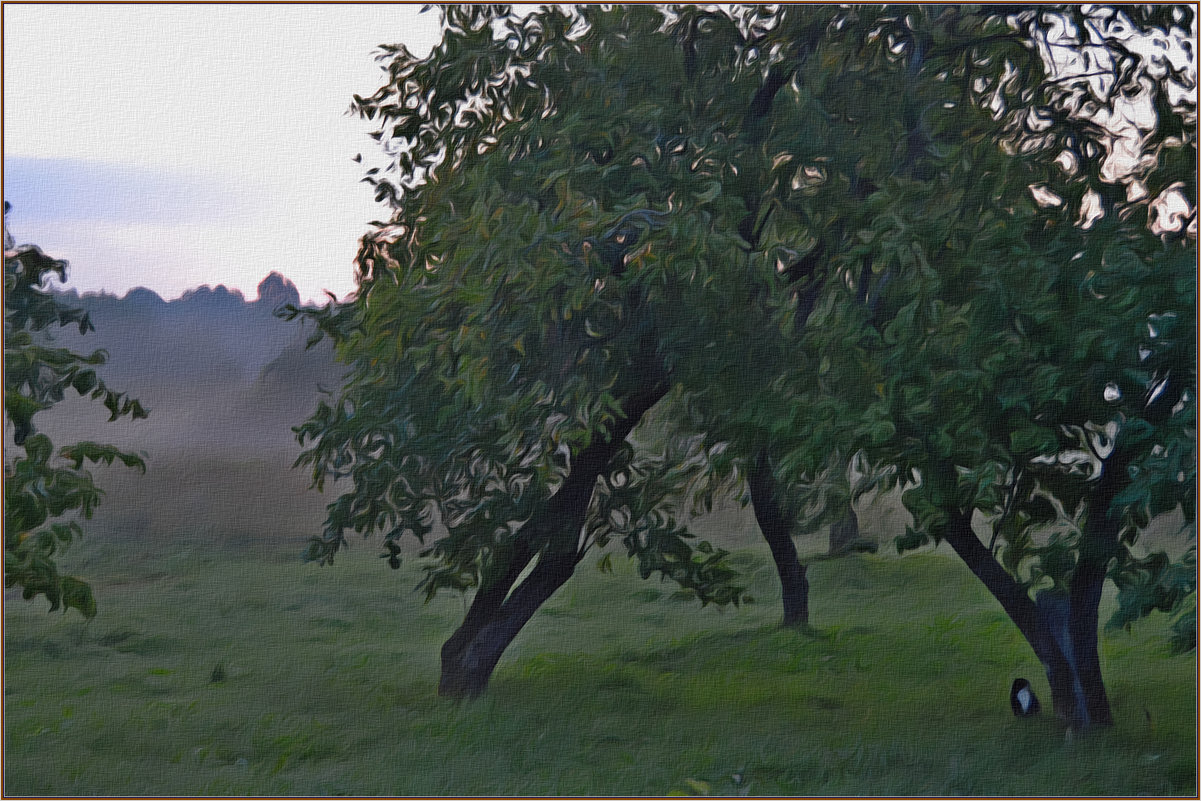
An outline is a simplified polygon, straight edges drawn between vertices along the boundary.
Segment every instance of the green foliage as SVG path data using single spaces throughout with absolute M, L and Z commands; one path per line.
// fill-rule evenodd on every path
M 36 432 L 33 416 L 63 399 L 68 390 L 101 402 L 110 411 L 110 420 L 125 416 L 135 419 L 147 417 L 147 411 L 135 400 L 109 389 L 92 369 L 107 359 L 102 350 L 86 355 L 50 346 L 49 328 L 76 325 L 82 335 L 93 328 L 84 312 L 65 306 L 43 287 L 51 274 L 65 281 L 67 262 L 47 257 L 39 248 L 29 245 L 17 246 L 8 233 L 6 220 L 4 239 L 4 366 L 6 422 L 12 425 L 14 444 L 24 452 L 6 459 L 4 488 L 5 588 L 20 588 L 25 600 L 44 594 L 52 610 L 75 608 L 89 619 L 97 613 L 90 585 L 75 577 L 59 573 L 56 559 L 83 532 L 75 516 L 90 518 L 103 493 L 84 466 L 87 462 L 110 465 L 115 461 L 145 472 L 143 458 L 110 446 L 85 441 L 59 448 L 57 455 L 48 436 Z
M 812 200 L 812 185 L 829 160 L 852 165 L 889 149 L 897 134 L 896 119 L 865 98 L 893 92 L 906 73 L 879 32 L 899 24 L 895 18 L 861 10 L 780 11 L 625 8 L 540 11 L 519 19 L 506 9 L 446 8 L 446 38 L 427 60 L 414 59 L 401 48 L 386 49 L 390 79 L 374 96 L 355 99 L 360 113 L 383 123 L 375 135 L 396 158 L 397 179 L 373 173 L 367 179 L 397 206 L 391 222 L 363 242 L 359 295 L 351 306 L 313 314 L 356 370 L 337 405 L 324 407 L 300 430 L 315 477 L 353 475 L 357 488 L 331 505 L 327 531 L 309 555 L 326 560 L 342 545 L 345 530 L 426 537 L 436 516 L 448 525 L 451 535 L 428 552 L 444 561 L 431 586 L 468 587 L 521 520 L 561 482 L 565 469 L 649 376 L 663 376 L 685 390 L 683 438 L 703 433 L 714 448 L 727 438 L 740 441 L 733 455 L 744 457 L 790 414 L 770 392 L 782 367 L 812 373 L 798 354 L 786 305 L 796 288 L 778 270 L 828 245 L 813 222 L 841 224 L 837 199 Z M 656 535 L 625 539 L 629 543 L 670 542 L 677 561 L 690 563 L 686 533 L 661 524 Z M 880 72 L 867 83 L 840 80 L 848 61 Z M 1016 34 L 997 34 L 997 47 L 1031 61 Z M 848 118 L 839 125 L 817 107 L 820 98 Z M 820 87 L 808 87 L 801 65 L 817 67 Z M 877 438 L 890 436 L 888 419 L 875 422 Z M 863 151 L 836 150 L 859 136 Z M 863 108 L 844 109 L 848 92 Z M 663 518 L 638 515 L 636 525 Z
M 390 84 L 357 105 L 365 116 L 385 120 L 378 134 L 396 152 L 403 185 L 368 176 L 399 204 L 393 219 L 360 252 L 360 291 L 353 308 L 314 314 L 339 341 L 340 355 L 357 369 L 336 406 L 324 406 L 299 432 L 318 483 L 327 475 L 351 475 L 357 488 L 331 505 L 326 535 L 311 548 L 310 557 L 328 560 L 344 541 L 342 532 L 383 530 L 387 539 L 413 534 L 423 541 L 438 518 L 450 533 L 425 552 L 442 562 L 429 573 L 427 589 L 473 587 L 516 547 L 547 548 L 548 542 L 519 529 L 551 495 L 596 437 L 605 438 L 630 398 L 657 381 L 674 381 L 682 358 L 696 358 L 694 292 L 717 298 L 712 279 L 701 288 L 702 273 L 723 264 L 730 279 L 712 319 L 727 319 L 748 299 L 738 278 L 745 260 L 740 237 L 711 223 L 741 206 L 721 192 L 721 162 L 713 159 L 730 106 L 704 106 L 677 91 L 682 62 L 662 64 L 647 37 L 668 37 L 658 9 L 584 10 L 573 18 L 551 9 L 520 20 L 500 10 L 447 8 L 447 37 L 424 62 L 394 50 Z M 606 470 L 592 503 L 579 553 L 618 537 L 645 570 L 678 580 L 704 600 L 733 603 L 739 596 L 719 551 L 694 550 L 689 533 L 674 522 L 664 484 L 680 487 L 695 470 L 677 470 L 671 457 L 623 455 Z M 739 41 L 735 19 L 712 17 L 715 40 Z M 734 50 L 716 48 L 709 77 L 738 62 Z M 759 79 L 748 70 L 729 102 L 742 105 Z
M 1197 575 L 1196 552 L 1193 547 L 1180 562 L 1172 562 L 1164 553 L 1154 553 L 1141 560 L 1132 560 L 1114 577 L 1119 589 L 1118 599 L 1119 607 L 1107 624 L 1110 629 L 1129 628 L 1132 622 L 1156 610 L 1170 613 L 1179 610 L 1190 595 L 1194 598 L 1194 606 L 1178 618 L 1174 626 L 1173 647 L 1178 650 L 1190 650 L 1196 647 L 1196 633 L 1195 596 Z
M 624 454 L 591 507 L 579 552 L 617 536 L 651 570 L 708 563 L 672 519 L 669 499 L 688 495 L 704 506 L 710 484 L 735 484 L 751 453 L 766 452 L 797 516 L 820 520 L 858 492 L 902 485 L 914 523 L 901 548 L 938 539 L 951 511 L 980 510 L 994 526 L 993 554 L 1023 584 L 1063 584 L 1083 551 L 1103 550 L 1117 577 L 1138 569 L 1129 549 L 1150 517 L 1180 505 L 1191 518 L 1195 503 L 1195 195 L 1195 103 L 1174 89 L 1191 79 L 1158 67 L 1123 44 L 1122 25 L 1173 32 L 1192 23 L 1188 8 L 1120 17 L 1105 10 L 934 7 L 543 8 L 519 17 L 506 6 L 444 8 L 445 39 L 426 59 L 386 47 L 387 81 L 354 104 L 394 163 L 365 177 L 394 213 L 362 241 L 357 298 L 311 315 L 354 371 L 342 394 L 298 430 L 315 480 L 348 476 L 355 486 L 331 505 L 326 533 L 312 544 L 311 558 L 330 560 L 349 531 L 426 539 L 439 519 L 450 532 L 424 552 L 435 559 L 426 589 L 475 587 L 516 549 L 548 547 L 549 527 L 522 528 L 597 436 L 604 438 L 630 398 L 657 381 L 670 383 L 670 433 Z M 1112 178 L 1113 142 L 1097 115 L 1148 92 L 1159 118 L 1139 139 L 1143 157 L 1128 176 Z M 1046 73 L 1045 50 L 1053 46 L 1111 75 L 1107 83 Z M 1191 204 L 1188 218 L 1173 228 L 1159 217 L 1164 193 L 1178 192 Z M 672 449 L 698 455 L 692 470 L 674 471 Z M 733 601 L 727 592 L 689 568 L 685 579 Z M 865 466 L 858 487 L 845 480 L 852 456 Z M 1102 214 L 1082 224 L 1086 205 Z
M 1181 654 L 1197 650 L 1197 632 L 1198 626 L 1196 604 L 1196 597 L 1194 592 L 1191 603 L 1176 619 L 1172 627 L 1171 646 L 1174 653 Z

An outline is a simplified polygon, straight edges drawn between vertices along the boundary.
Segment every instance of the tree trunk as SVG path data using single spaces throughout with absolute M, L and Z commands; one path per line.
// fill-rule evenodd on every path
M 1112 716 L 1100 664 L 1098 629 L 1099 620 L 1098 610 L 1107 567 L 1082 558 L 1077 564 L 1071 582 L 1070 592 L 1069 627 L 1074 662 L 1083 697 L 1085 718 L 1085 727 L 1107 727 L 1113 724 Z
M 626 437 L 644 415 L 668 390 L 666 382 L 659 382 L 624 403 L 625 417 L 614 424 L 608 442 L 597 438 L 574 458 L 571 471 L 557 491 L 522 528 L 506 564 L 494 571 L 495 578 L 483 580 L 464 621 L 442 647 L 439 696 L 474 698 L 483 692 L 503 652 L 540 607 L 570 578 L 581 556 L 579 538 L 598 476 L 608 465 Z M 535 565 L 527 577 L 514 587 L 519 576 L 531 563 Z M 546 545 L 537 551 L 530 545 L 546 536 Z
M 1131 458 L 1118 442 L 1102 463 L 1100 475 L 1089 491 L 1087 510 L 1077 560 L 1068 582 L 1067 592 L 1040 591 L 1031 619 L 1029 596 L 998 563 L 970 529 L 970 514 L 954 513 L 946 531 L 948 541 L 999 601 L 1043 662 L 1052 691 L 1054 712 L 1077 729 L 1112 726 L 1113 720 L 1099 658 L 1099 603 L 1110 563 L 1120 549 L 1120 520 L 1110 511 L 1113 500 L 1130 482 L 1128 468 Z
M 757 522 L 771 552 L 781 584 L 783 608 L 783 626 L 803 626 L 809 623 L 808 583 L 806 575 L 807 567 L 799 561 L 792 535 L 793 521 L 783 514 L 776 495 L 775 482 L 764 451 L 760 450 L 753 456 L 753 464 L 748 476 L 748 485 Z
M 1062 597 L 1049 593 L 1040 593 L 1039 604 L 1032 601 L 1027 592 L 997 561 L 971 528 L 971 512 L 954 511 L 942 533 L 954 550 L 997 600 L 1030 645 L 1044 666 L 1052 694 L 1052 704 L 1055 714 L 1075 728 L 1086 728 L 1090 717 L 1083 699 L 1078 674 L 1071 656 L 1070 640 L 1059 620 L 1070 620 L 1070 605 L 1063 602 Z
M 834 523 L 830 528 L 828 554 L 832 556 L 840 556 L 849 554 L 853 552 L 862 552 L 874 553 L 879 549 L 874 537 L 864 537 L 859 527 L 857 515 L 852 504 L 848 502 L 845 515 L 842 519 Z
M 462 627 L 445 643 L 441 651 L 442 669 L 438 691 L 441 696 L 475 698 L 483 692 L 503 652 L 533 615 L 573 574 L 577 559 L 574 551 L 570 553 L 542 553 L 533 571 L 498 609 L 479 625 L 470 629 Z
M 1119 550 L 1120 521 L 1110 510 L 1115 496 L 1129 484 L 1129 454 L 1115 444 L 1115 448 L 1102 463 L 1102 472 L 1090 495 L 1078 560 L 1071 579 L 1069 629 L 1078 674 L 1083 693 L 1087 720 L 1090 725 L 1108 727 L 1113 721 L 1100 663 L 1098 636 L 1098 610 L 1102 591 L 1110 563 Z
M 1068 722 L 1073 728 L 1082 729 L 1087 727 L 1089 719 L 1084 691 L 1074 655 L 1070 630 L 1071 602 L 1069 595 L 1061 591 L 1043 590 L 1037 594 L 1036 605 L 1038 616 L 1037 644 L 1031 643 L 1044 668 L 1051 689 L 1053 709 L 1058 717 Z

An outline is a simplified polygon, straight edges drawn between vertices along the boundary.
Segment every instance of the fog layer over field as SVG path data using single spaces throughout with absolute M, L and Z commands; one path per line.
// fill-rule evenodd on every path
M 97 468 L 98 481 L 107 496 L 87 528 L 91 537 L 203 535 L 226 538 L 257 536 L 292 536 L 299 542 L 319 531 L 327 498 L 309 488 L 305 471 L 291 469 L 300 448 L 291 429 L 309 415 L 325 391 L 336 390 L 342 373 L 327 342 L 305 349 L 311 328 L 277 319 L 272 312 L 283 304 L 300 302 L 295 287 L 276 273 L 261 282 L 258 299 L 250 300 L 223 287 L 197 289 L 170 303 L 148 290 L 134 290 L 126 296 L 65 294 L 64 302 L 87 310 L 96 329 L 83 337 L 72 327 L 53 332 L 54 344 L 80 352 L 107 351 L 108 361 L 98 371 L 109 386 L 140 400 L 150 413 L 148 420 L 108 422 L 108 413 L 100 404 L 73 396 L 35 418 L 36 425 L 58 445 L 85 439 L 111 443 L 145 454 L 148 466 L 145 476 L 124 468 Z

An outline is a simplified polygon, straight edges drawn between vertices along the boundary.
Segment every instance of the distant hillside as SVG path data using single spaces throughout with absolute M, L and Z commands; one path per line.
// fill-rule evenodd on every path
M 38 425 L 61 437 L 89 436 L 135 447 L 168 447 L 181 450 L 218 447 L 290 448 L 294 442 L 291 428 L 311 412 L 322 389 L 337 389 L 342 372 L 335 363 L 328 342 L 306 350 L 304 344 L 311 331 L 299 323 L 282 321 L 272 314 L 280 305 L 300 302 L 295 286 L 275 272 L 259 285 L 259 298 L 252 302 L 223 286 L 198 288 L 169 303 L 148 289 L 135 289 L 125 296 L 62 293 L 63 302 L 87 310 L 96 329 L 83 337 L 72 327 L 53 332 L 55 343 L 80 351 L 107 350 L 108 362 L 98 370 L 109 386 L 138 398 L 151 412 L 149 420 L 106 424 L 107 414 L 95 404 L 69 402 L 35 419 Z
M 343 374 L 327 341 L 307 350 L 304 346 L 312 327 L 275 318 L 273 310 L 286 303 L 299 304 L 297 289 L 285 278 L 274 272 L 260 283 L 254 302 L 223 286 L 199 288 L 169 303 L 148 289 L 136 289 L 123 296 L 62 293 L 63 302 L 88 311 L 96 330 L 81 337 L 75 328 L 61 328 L 52 333 L 55 344 L 83 352 L 107 350 L 108 362 L 97 370 L 112 388 L 138 398 L 151 413 L 147 420 L 110 422 L 102 405 L 72 397 L 35 418 L 35 425 L 59 443 L 86 439 L 117 444 L 146 454 L 149 470 L 144 477 L 116 467 L 96 471 L 107 496 L 89 529 L 101 534 L 170 536 L 191 533 L 237 538 L 271 534 L 306 538 L 318 532 L 327 499 L 308 489 L 307 475 L 290 467 L 301 450 L 291 429 L 311 414 L 323 392 L 336 390 Z

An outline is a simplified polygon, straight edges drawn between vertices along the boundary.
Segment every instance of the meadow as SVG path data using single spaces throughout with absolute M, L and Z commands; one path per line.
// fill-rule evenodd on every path
M 6 795 L 858 795 L 863 794 L 1196 795 L 1196 658 L 1168 656 L 1159 614 L 1103 639 L 1102 657 L 1117 723 L 1112 730 L 1073 739 L 1049 717 L 1015 720 L 1008 707 L 1008 685 L 1017 676 L 1029 677 L 1049 708 L 1043 670 L 999 608 L 962 564 L 942 551 L 854 556 L 811 566 L 813 626 L 809 631 L 780 629 L 778 591 L 765 547 L 746 537 L 731 558 L 749 575 L 757 602 L 737 609 L 703 608 L 653 578 L 643 582 L 620 556 L 611 576 L 588 564 L 541 610 L 503 658 L 485 698 L 461 704 L 436 698 L 438 649 L 464 614 L 464 599 L 445 595 L 426 605 L 413 589 L 421 572 L 412 558 L 398 572 L 385 569 L 375 542 L 357 543 L 331 568 L 300 563 L 304 531 L 293 537 L 222 536 L 207 530 L 154 540 L 90 536 L 68 555 L 67 566 L 92 581 L 101 609 L 91 622 L 8 597 L 5 604 L 4 789 Z

